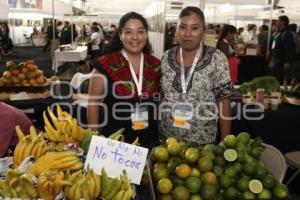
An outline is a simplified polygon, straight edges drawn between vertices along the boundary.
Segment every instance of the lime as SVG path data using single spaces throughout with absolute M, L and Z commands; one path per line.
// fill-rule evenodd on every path
M 242 168 L 242 164 L 238 162 L 235 162 L 232 166 L 236 169 L 237 173 L 241 172 Z
M 224 194 L 226 199 L 231 200 L 235 200 L 239 198 L 237 198 L 238 196 L 238 190 L 234 187 L 231 186 L 229 187 L 225 190 L 225 194 Z
M 247 153 L 245 152 L 243 152 L 239 151 L 238 154 L 237 161 L 241 163 L 245 162 L 246 160 Z
M 213 171 L 217 177 L 219 177 L 223 175 L 223 170 L 221 166 L 217 165 L 216 164 L 213 168 Z
M 256 174 L 258 166 L 256 161 L 251 161 L 253 162 L 245 162 L 243 165 L 243 172 L 247 175 L 252 176 Z
M 190 194 L 188 190 L 188 189 L 183 186 L 178 186 L 172 191 L 172 195 L 175 200 L 188 200 L 190 198 Z
M 193 177 L 191 176 L 187 178 L 185 182 L 185 185 L 188 190 L 192 193 L 194 194 L 198 192 L 199 191 L 202 184 L 201 179 L 198 177 Z
M 283 184 L 277 184 L 273 189 L 273 193 L 275 197 L 282 199 L 286 198 L 288 195 L 288 190 L 287 186 L 286 186 Z
M 252 179 L 249 183 L 249 188 L 252 193 L 257 194 L 261 193 L 263 189 L 263 185 L 262 185 L 261 181 L 260 181 L 256 179 Z
M 198 166 L 200 170 L 200 171 L 204 172 L 212 170 L 213 166 L 213 162 L 212 161 L 209 157 L 205 156 L 206 157 L 201 157 L 198 162 Z
M 224 139 L 224 143 L 227 149 L 228 148 L 234 148 L 236 145 L 238 140 L 237 140 L 236 136 L 232 135 L 227 135 Z
M 166 145 L 168 145 L 172 143 L 178 143 L 177 139 L 174 137 L 168 137 L 166 140 Z
M 178 157 L 171 157 L 168 161 L 167 165 L 166 166 L 168 170 L 169 173 L 175 172 L 174 171 L 178 165 L 182 163 L 182 160 Z
M 157 181 L 158 181 L 163 178 L 167 178 L 168 177 L 168 173 L 167 168 L 159 167 L 161 168 L 155 168 L 153 172 L 154 179 Z
M 243 177 L 239 179 L 237 183 L 237 186 L 240 191 L 243 192 L 247 191 L 249 188 L 249 181 L 250 183 L 249 179 L 248 179 L 244 177 Z
M 226 149 L 222 146 L 216 145 L 215 147 L 214 145 L 213 151 L 216 156 L 220 156 L 223 155 L 223 154 L 225 150 Z
M 232 162 L 236 160 L 237 158 L 237 152 L 233 149 L 226 149 L 224 152 L 224 156 L 225 160 L 230 161 L 228 162 Z
M 261 154 L 262 150 L 260 147 L 254 147 L 253 149 L 252 147 L 251 154 L 254 158 L 259 158 Z
M 238 142 L 235 148 L 236 151 L 241 152 L 245 152 L 247 148 L 247 147 L 244 143 L 240 142 Z
M 192 147 L 188 148 L 185 152 L 185 160 L 191 163 L 193 163 L 197 162 L 200 156 L 200 153 L 198 149 L 194 147 Z
M 262 181 L 264 188 L 271 189 L 275 186 L 276 182 L 276 180 L 273 175 L 270 174 L 266 176 L 262 179 Z
M 245 132 L 240 132 L 242 133 L 239 133 L 237 137 L 238 141 L 239 141 L 247 145 L 248 144 L 250 140 L 250 136 L 249 133 Z
M 236 176 L 237 174 L 237 169 L 236 171 L 235 167 L 231 166 L 225 169 L 225 175 L 226 175 L 232 178 Z
M 264 188 L 261 193 L 258 194 L 258 198 L 261 199 L 271 199 L 272 195 L 270 191 L 269 190 Z
M 214 145 L 212 144 L 206 144 L 203 149 L 207 149 L 212 151 L 214 149 Z
M 256 178 L 261 180 L 262 179 L 269 173 L 266 167 L 262 166 L 263 165 L 258 165 L 257 171 L 255 176 Z
M 243 199 L 246 200 L 255 200 L 255 196 L 252 192 L 248 191 L 245 191 L 243 194 Z
M 168 151 L 165 147 L 159 146 L 160 147 L 156 147 L 154 151 L 154 157 L 156 161 L 160 162 L 164 162 L 168 160 L 169 159 L 169 155 Z
M 201 152 L 201 157 L 203 157 L 207 156 L 208 157 L 212 160 L 213 160 L 215 156 L 214 155 L 213 151 L 210 149 L 203 149 Z
M 157 186 L 158 191 L 162 194 L 168 194 L 172 189 L 173 188 L 173 184 L 171 180 L 167 178 L 163 178 L 159 180 Z
M 219 183 L 222 188 L 228 188 L 231 184 L 231 178 L 227 175 L 222 175 L 219 179 Z
M 216 195 L 217 195 L 217 191 L 215 187 L 215 186 L 208 184 L 204 184 L 201 188 L 200 194 L 203 199 L 209 199 L 207 200 L 214 199 L 215 199 Z
M 176 142 L 171 142 L 173 143 L 169 143 L 167 146 L 167 149 L 170 155 L 175 156 L 179 155 L 182 149 L 182 145 L 180 143 Z
M 222 167 L 226 166 L 227 163 L 224 157 L 223 158 L 223 153 L 222 156 L 219 156 L 215 157 L 214 162 L 215 165 L 218 165 Z

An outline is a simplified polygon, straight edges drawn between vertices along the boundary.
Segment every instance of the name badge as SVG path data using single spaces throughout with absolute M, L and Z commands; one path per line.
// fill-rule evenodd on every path
M 175 107 L 173 114 L 174 121 L 173 122 L 173 126 L 178 128 L 189 129 L 190 129 L 192 117 L 193 117 L 192 105 L 190 104 L 176 104 Z
M 146 106 L 137 106 L 131 114 L 132 125 L 132 129 L 134 130 L 138 130 L 145 129 L 149 126 L 148 117 L 148 110 Z

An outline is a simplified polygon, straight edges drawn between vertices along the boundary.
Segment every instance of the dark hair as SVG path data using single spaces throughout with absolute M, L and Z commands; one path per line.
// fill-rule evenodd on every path
M 127 22 L 131 19 L 136 19 L 142 22 L 143 25 L 147 33 L 149 28 L 148 24 L 145 18 L 141 15 L 135 12 L 128 12 L 128 13 L 122 16 L 119 22 L 119 24 L 110 41 L 109 47 L 110 47 L 109 53 L 115 52 L 116 51 L 120 51 L 123 47 L 123 45 L 120 39 L 119 34 L 121 34 Z M 148 39 L 147 37 L 146 45 L 142 51 L 147 54 L 151 54 L 153 52 L 152 49 L 151 45 Z
M 252 30 L 255 26 L 256 28 L 256 25 L 254 24 L 249 24 L 248 27 L 248 31 Z
M 218 47 L 221 42 L 225 37 L 228 33 L 236 33 L 237 31 L 236 27 L 235 27 L 232 25 L 225 24 L 221 30 L 219 34 L 217 44 L 216 46 Z
M 92 26 L 91 29 L 92 30 L 96 31 L 94 32 L 99 32 L 99 28 L 96 26 Z
M 261 26 L 261 30 L 266 31 L 268 31 L 268 26 L 264 24 L 264 25 Z
M 193 14 L 196 14 L 200 19 L 201 21 L 202 19 L 203 25 L 203 29 L 205 29 L 205 20 L 204 15 L 200 8 L 192 6 L 188 6 L 184 8 L 183 8 L 180 13 L 179 16 L 179 18 L 186 17 L 184 16 L 189 16 Z
M 293 23 L 294 24 L 290 24 L 289 27 L 289 28 L 291 31 L 296 33 L 297 31 L 297 24 Z
M 280 15 L 279 20 L 283 22 L 285 27 L 287 27 L 289 24 L 289 18 L 288 17 L 284 15 L 285 16 L 281 16 Z

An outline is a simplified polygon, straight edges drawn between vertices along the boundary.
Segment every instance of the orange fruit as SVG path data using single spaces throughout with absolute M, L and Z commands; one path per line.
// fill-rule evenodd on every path
M 190 194 L 188 190 L 188 189 L 183 186 L 178 186 L 172 191 L 172 195 L 175 200 L 188 200 L 190 198 Z
M 154 157 L 156 161 L 160 162 L 164 162 L 168 160 L 169 159 L 169 155 L 168 151 L 165 147 L 159 146 L 160 147 L 156 147 L 154 150 Z
M 24 75 L 25 74 L 28 72 L 28 69 L 25 67 L 22 67 L 21 71 Z
M 14 84 L 19 84 L 20 83 L 20 79 L 15 76 L 12 76 L 11 79 Z
M 27 66 L 28 70 L 32 72 L 38 69 L 38 67 L 34 64 L 27 64 Z
M 157 186 L 158 191 L 162 194 L 168 194 L 172 189 L 173 188 L 173 184 L 171 180 L 167 178 L 163 178 L 159 180 Z
M 217 179 L 216 175 L 212 172 L 206 172 L 202 174 L 201 179 L 205 185 L 206 184 L 216 185 L 217 181 Z
M 167 178 L 168 177 L 168 173 L 167 168 L 155 168 L 153 172 L 153 174 L 155 181 L 158 181 L 164 178 Z
M 181 164 L 177 166 L 175 170 L 175 172 L 177 177 L 183 179 L 188 178 L 186 177 L 190 176 L 191 172 L 191 168 L 186 164 Z
M 3 77 L 7 79 L 10 79 L 12 77 L 12 73 L 10 71 L 6 71 L 5 73 L 4 71 Z
M 175 142 L 178 142 L 176 138 L 174 137 L 169 137 L 168 139 L 167 137 L 166 144 L 168 145 Z
M 197 162 L 200 156 L 200 153 L 198 149 L 194 147 L 192 147 L 188 148 L 185 152 L 185 158 L 188 162 L 193 163 Z
M 0 87 L 4 86 L 4 82 L 1 78 L 0 83 Z
M 25 79 L 26 77 L 26 75 L 25 74 L 21 72 L 22 73 L 19 73 L 17 77 L 21 80 Z
M 195 167 L 191 168 L 191 171 L 190 176 L 199 177 L 201 176 L 201 172 L 196 168 Z
M 198 166 L 200 170 L 200 171 L 204 172 L 212 170 L 213 166 L 213 162 L 209 157 L 205 156 L 206 157 L 201 157 L 198 162 Z
M 17 75 L 21 72 L 20 71 L 19 69 L 14 69 L 10 71 L 12 72 L 11 73 L 16 76 L 19 76 Z
M 180 143 L 176 142 L 172 142 L 167 145 L 167 149 L 170 154 L 170 155 L 175 156 L 179 155 L 179 153 L 180 153 L 182 149 L 182 145 Z

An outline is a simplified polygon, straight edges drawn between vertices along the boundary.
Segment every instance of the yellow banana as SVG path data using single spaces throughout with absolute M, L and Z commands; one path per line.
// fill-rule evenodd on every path
M 35 126 L 31 126 L 30 129 L 30 136 L 33 141 L 37 136 L 38 135 L 35 128 L 33 127 Z
M 19 165 L 28 155 L 29 157 L 29 155 L 31 151 L 33 146 L 32 147 L 32 142 L 30 136 L 31 135 L 27 135 L 25 138 L 25 140 L 22 152 L 20 154 L 22 155 L 20 156 L 21 158 Z
M 124 194 L 125 196 L 125 191 L 123 190 L 118 191 L 117 193 L 113 198 L 113 200 L 123 200 Z
M 82 175 L 82 170 L 79 170 L 77 171 L 71 175 L 70 176 L 67 180 L 68 181 L 72 183 L 77 183 L 77 181 Z M 66 195 L 69 199 L 73 199 L 71 198 L 70 198 L 73 193 L 71 194 L 70 192 L 71 188 L 76 184 L 71 185 L 73 186 L 66 186 L 64 191 Z
M 19 142 L 16 147 L 14 151 L 13 158 L 14 165 L 15 167 L 19 166 L 20 163 L 22 158 L 21 159 L 23 149 L 24 147 L 24 143 L 23 141 L 19 141 Z
M 47 132 L 47 136 L 48 135 L 50 140 L 54 142 L 58 142 L 59 138 L 58 137 L 58 132 L 56 130 L 52 129 L 47 126 L 44 126 L 45 132 Z
M 80 161 L 78 162 L 69 168 L 72 170 L 78 170 L 83 168 L 83 163 Z
M 43 117 L 45 125 L 49 130 L 54 131 L 56 130 L 52 125 L 47 117 L 45 110 L 43 113 Z
M 18 124 L 15 128 L 16 133 L 18 137 L 19 141 L 24 141 L 25 137 L 25 135 L 21 129 L 19 125 Z
M 63 112 L 59 104 L 58 103 L 56 107 L 57 111 L 57 116 L 58 120 L 62 120 L 63 118 L 62 112 Z
M 88 172 L 86 174 L 86 180 L 87 180 L 89 184 L 88 183 L 88 188 L 87 188 L 89 195 L 92 199 L 95 199 L 96 197 L 96 185 L 95 181 L 96 181 L 94 178 L 92 172 L 93 174 L 92 170 L 88 170 Z
M 37 198 L 38 196 L 37 190 L 35 188 L 32 182 L 32 181 L 28 175 L 24 174 L 21 177 L 20 175 L 20 180 L 22 187 L 26 193 L 31 197 L 29 198 Z
M 140 145 L 139 141 L 139 137 L 136 137 L 136 138 L 132 144 L 135 145 L 139 146 Z
M 51 162 L 51 166 L 55 167 L 60 168 L 64 166 L 66 166 L 67 163 L 72 163 L 70 162 L 75 161 L 75 163 L 80 160 L 78 158 L 75 154 L 75 156 L 66 156 L 60 159 L 56 160 L 52 163 Z
M 53 123 L 57 130 L 58 129 L 60 128 L 60 123 L 56 116 L 54 114 L 51 110 L 49 106 L 47 109 L 47 110 L 50 117 Z

